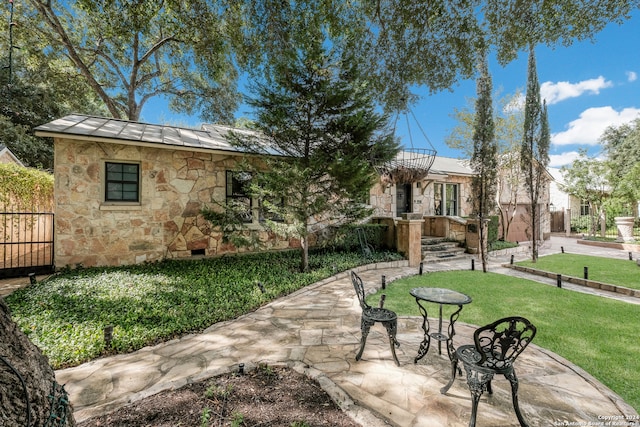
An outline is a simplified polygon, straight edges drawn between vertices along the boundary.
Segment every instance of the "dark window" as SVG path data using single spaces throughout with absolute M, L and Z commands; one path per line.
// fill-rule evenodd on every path
M 139 173 L 139 165 L 127 163 L 114 163 L 106 162 L 106 169 L 105 201 L 139 202 L 139 186 L 140 182 Z
M 278 213 L 269 210 L 265 205 L 264 201 L 260 200 L 260 221 L 269 220 L 277 222 L 283 222 L 284 220 L 282 216 Z M 274 200 L 270 200 L 269 206 L 270 205 L 274 206 L 277 210 L 281 211 L 284 205 L 284 198 L 279 198 Z
M 455 216 L 459 215 L 459 206 L 458 200 L 459 188 L 459 184 L 446 184 L 436 183 L 434 189 L 434 201 L 435 215 L 440 215 Z
M 446 195 L 446 215 L 455 216 L 459 215 L 458 206 L 458 184 L 447 184 L 445 189 Z
M 252 201 L 248 194 L 248 186 L 251 180 L 251 174 L 246 172 L 226 171 L 226 204 L 238 210 L 242 216 L 243 222 L 252 223 Z
M 580 215 L 584 216 L 589 215 L 590 215 L 590 206 L 588 201 L 583 199 L 581 202 L 580 209 Z

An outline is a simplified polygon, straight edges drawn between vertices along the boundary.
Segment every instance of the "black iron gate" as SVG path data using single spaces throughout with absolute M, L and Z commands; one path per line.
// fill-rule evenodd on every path
M 31 273 L 40 274 L 50 273 L 54 271 L 54 264 L 53 260 L 54 252 L 54 214 L 49 212 L 42 213 L 0 212 L 0 278 L 25 276 Z

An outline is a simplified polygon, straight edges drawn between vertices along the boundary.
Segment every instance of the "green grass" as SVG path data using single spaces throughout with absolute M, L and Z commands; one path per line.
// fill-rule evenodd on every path
M 342 271 L 377 260 L 400 259 L 398 254 L 377 253 L 367 260 L 358 253 L 318 253 L 310 255 L 310 271 L 303 274 L 299 272 L 300 257 L 298 251 L 289 251 L 201 260 L 170 260 L 157 263 L 115 268 L 92 268 L 67 271 L 50 279 L 17 291 L 6 298 L 14 321 L 45 354 L 55 369 L 76 365 L 106 354 L 131 352 L 144 346 L 202 330 L 214 323 L 230 319 L 253 310 L 269 301 Z M 113 325 L 113 339 L 111 348 L 105 348 L 103 329 L 109 325 Z M 261 292 L 258 282 L 263 285 L 265 292 Z
M 640 341 L 638 337 L 640 322 L 640 306 L 600 297 L 584 294 L 509 276 L 477 271 L 453 271 L 433 273 L 402 279 L 389 284 L 384 292 L 387 296 L 384 306 L 402 315 L 420 316 L 417 305 L 409 292 L 413 287 L 429 286 L 453 289 L 473 297 L 473 303 L 464 306 L 458 321 L 476 325 L 483 325 L 502 317 L 516 315 L 528 318 L 539 329 L 533 342 L 562 356 L 588 372 L 619 395 L 636 410 L 640 410 Z M 380 293 L 368 296 L 370 304 L 377 305 Z M 428 314 L 436 318 L 435 304 L 434 311 Z
M 556 254 L 539 257 L 536 263 L 529 261 L 516 262 L 516 265 L 520 265 L 558 274 L 582 278 L 584 275 L 584 267 L 588 267 L 588 278 L 592 280 L 635 289 L 640 289 L 640 269 L 635 261 L 565 253 Z

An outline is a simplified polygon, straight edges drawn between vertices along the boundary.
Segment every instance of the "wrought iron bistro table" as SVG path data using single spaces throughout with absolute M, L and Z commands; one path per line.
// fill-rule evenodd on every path
M 415 364 L 427 354 L 432 338 L 438 340 L 438 351 L 441 355 L 441 343 L 446 341 L 448 357 L 451 361 L 455 354 L 455 350 L 453 346 L 453 337 L 455 333 L 454 325 L 464 305 L 472 302 L 472 298 L 466 295 L 449 289 L 429 287 L 419 287 L 411 290 L 410 293 L 415 298 L 423 318 L 422 328 L 424 332 L 424 338 L 420 345 L 418 354 L 414 360 Z M 438 331 L 430 333 L 430 329 L 425 301 L 426 302 L 439 304 L 439 312 Z M 443 305 L 457 305 L 458 309 L 451 314 L 447 334 L 442 334 L 443 312 Z

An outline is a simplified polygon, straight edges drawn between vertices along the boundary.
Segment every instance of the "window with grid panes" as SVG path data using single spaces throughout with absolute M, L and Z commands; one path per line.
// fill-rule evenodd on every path
M 235 205 L 242 208 L 243 213 L 242 217 L 244 222 L 251 223 L 253 218 L 252 211 L 252 201 L 248 194 L 247 189 L 251 179 L 251 174 L 246 172 L 230 171 L 226 171 L 226 201 L 227 205 Z
M 140 181 L 139 168 L 139 164 L 125 163 L 105 162 L 105 201 L 132 202 L 139 202 Z

